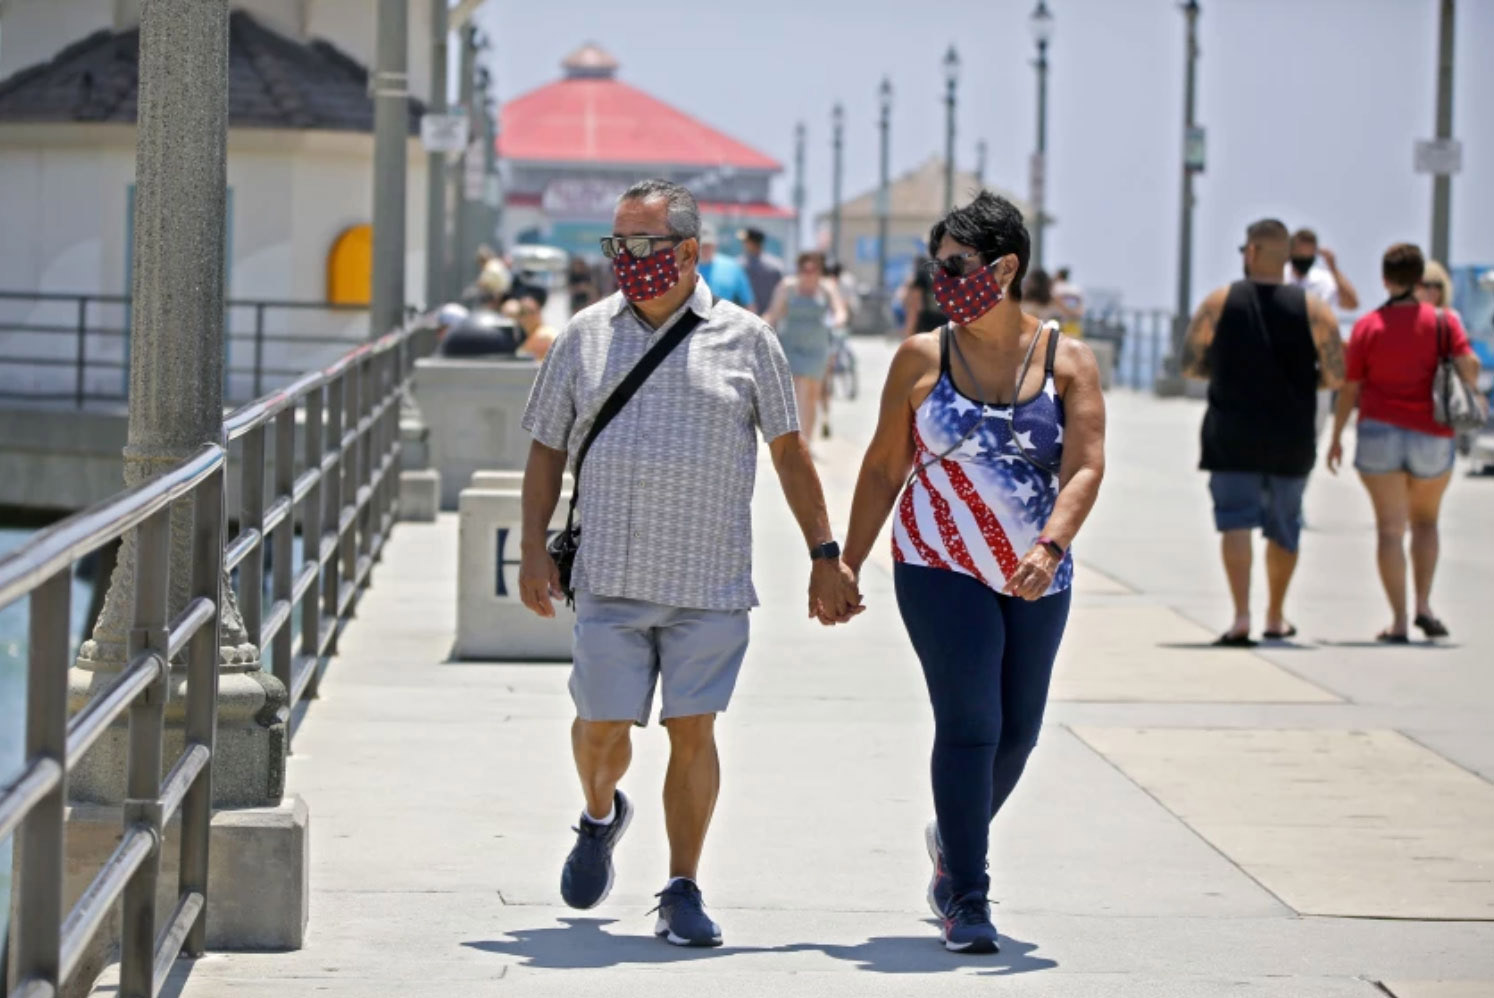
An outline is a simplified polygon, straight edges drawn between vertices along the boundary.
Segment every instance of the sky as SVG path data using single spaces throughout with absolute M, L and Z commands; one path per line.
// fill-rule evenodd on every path
M 494 41 L 490 61 L 501 102 L 559 78 L 561 58 L 584 41 L 597 40 L 619 60 L 621 78 L 792 166 L 794 123 L 808 125 L 806 181 L 810 217 L 828 208 L 831 188 L 830 109 L 837 100 L 846 105 L 846 198 L 873 187 L 877 179 L 877 85 L 885 73 L 894 87 L 891 160 L 894 176 L 944 149 L 943 55 L 955 43 L 961 57 L 956 160 L 973 170 L 977 140 L 988 142 L 987 182 L 1025 196 L 1037 114 L 1034 47 L 1026 22 L 1035 0 L 945 0 L 939 4 L 883 0 L 761 0 L 708 4 L 661 0 L 632 4 L 590 0 L 545 4 L 490 0 L 477 16 Z M 1207 128 L 1207 170 L 1195 184 L 1193 300 L 1239 275 L 1238 247 L 1246 224 L 1265 215 L 1314 228 L 1367 300 L 1378 300 L 1380 255 L 1394 241 L 1430 242 L 1431 181 L 1413 171 L 1413 143 L 1434 134 L 1438 0 L 1199 0 L 1198 120 Z M 1048 0 L 1057 25 L 1050 49 L 1048 152 L 1048 264 L 1069 264 L 1086 287 L 1118 289 L 1132 307 L 1170 307 L 1176 299 L 1185 21 L 1174 0 Z M 1458 0 L 1454 135 L 1464 143 L 1464 170 L 1453 183 L 1452 262 L 1494 265 L 1494 64 L 1494 0 Z M 787 205 L 790 179 L 784 174 L 775 198 Z

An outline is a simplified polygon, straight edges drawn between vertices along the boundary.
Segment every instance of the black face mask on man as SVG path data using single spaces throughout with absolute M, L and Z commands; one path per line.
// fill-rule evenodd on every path
M 1290 259 L 1291 265 L 1294 271 L 1300 276 L 1304 276 L 1310 271 L 1316 260 L 1316 254 L 1308 255 L 1292 255 Z

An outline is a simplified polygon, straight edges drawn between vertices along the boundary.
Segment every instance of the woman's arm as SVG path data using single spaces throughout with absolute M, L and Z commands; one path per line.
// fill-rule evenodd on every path
M 1477 355 L 1471 350 L 1454 358 L 1454 366 L 1461 379 L 1471 388 L 1477 391 L 1478 376 L 1481 370 L 1481 363 Z
M 762 316 L 763 320 L 776 331 L 778 324 L 782 321 L 786 308 L 787 286 L 788 280 L 781 280 L 775 289 L 771 303 Z
M 1061 345 L 1063 354 L 1068 355 L 1072 373 L 1061 393 L 1065 415 L 1062 462 L 1060 468 L 1060 487 L 1053 511 L 1044 527 L 1041 535 L 1067 550 L 1088 516 L 1097 498 L 1105 467 L 1104 445 L 1106 416 L 1098 366 L 1091 350 L 1081 342 L 1065 337 Z M 1008 593 L 1029 600 L 1039 599 L 1047 593 L 1061 560 L 1044 545 L 1036 543 L 1024 557 L 1005 588 Z
M 1357 405 L 1362 383 L 1357 380 L 1348 380 L 1339 388 L 1335 405 L 1334 419 L 1329 450 L 1326 459 L 1326 466 L 1330 473 L 1337 474 L 1343 456 L 1342 433 Z
M 831 280 L 826 280 L 821 283 L 826 288 L 829 299 L 832 325 L 837 328 L 846 326 L 848 320 L 848 311 L 843 298 L 835 282 Z
M 893 507 L 914 459 L 911 413 L 913 395 L 920 381 L 937 369 L 937 344 L 930 344 L 928 336 L 904 340 L 895 355 L 883 390 L 878 424 L 863 461 L 854 495 L 843 560 L 858 575 Z

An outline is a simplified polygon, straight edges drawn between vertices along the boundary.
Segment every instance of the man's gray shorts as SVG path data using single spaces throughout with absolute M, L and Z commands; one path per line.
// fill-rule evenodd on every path
M 595 596 L 577 592 L 573 671 L 569 686 L 580 719 L 591 721 L 630 721 L 646 726 L 652 707 L 654 691 L 662 676 L 662 719 L 723 712 L 729 703 L 748 644 L 749 611 L 716 611 L 670 607 L 642 601 Z

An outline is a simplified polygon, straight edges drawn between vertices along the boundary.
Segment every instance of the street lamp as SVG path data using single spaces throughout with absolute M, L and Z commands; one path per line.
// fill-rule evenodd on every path
M 837 261 L 842 260 L 840 247 L 841 231 L 841 213 L 842 191 L 844 108 L 840 103 L 836 103 L 832 110 L 832 144 L 833 152 L 831 236 L 830 242 L 832 258 Z
M 797 257 L 802 237 L 802 223 L 805 194 L 804 174 L 805 158 L 806 126 L 800 121 L 795 128 L 795 178 L 793 192 L 793 199 L 795 215 L 792 245 L 793 254 Z M 760 309 L 766 310 L 766 305 L 760 305 Z
M 955 48 L 951 44 L 944 58 L 943 63 L 946 85 L 946 147 L 944 209 L 946 213 L 953 207 L 954 195 L 955 127 L 956 97 L 959 69 L 959 58 Z
M 1029 27 L 1037 49 L 1036 69 L 1037 73 L 1037 122 L 1036 148 L 1030 169 L 1032 208 L 1035 214 L 1032 260 L 1035 270 L 1043 267 L 1044 232 L 1046 223 L 1045 198 L 1046 164 L 1046 142 L 1048 47 L 1054 33 L 1054 20 L 1045 0 L 1039 0 L 1029 19 Z
M 1199 0 L 1187 0 L 1179 6 L 1186 18 L 1185 96 L 1179 242 L 1179 267 L 1177 281 L 1177 300 L 1172 331 L 1172 348 L 1167 377 L 1158 383 L 1158 393 L 1182 393 L 1181 353 L 1191 309 L 1192 219 L 1194 205 L 1193 186 L 1194 173 L 1202 171 L 1202 135 L 1195 122 L 1196 95 L 1195 91 L 1196 67 L 1199 52 L 1197 42 L 1197 23 L 1200 12 Z
M 884 76 L 879 87 L 880 178 L 877 203 L 878 223 L 876 290 L 882 309 L 886 311 L 887 299 L 886 277 L 887 245 L 889 233 L 890 196 L 889 183 L 889 150 L 890 116 L 893 90 L 890 79 Z
M 987 155 L 987 144 L 985 140 L 981 138 L 976 145 L 976 165 L 975 172 L 977 184 L 983 187 Z

